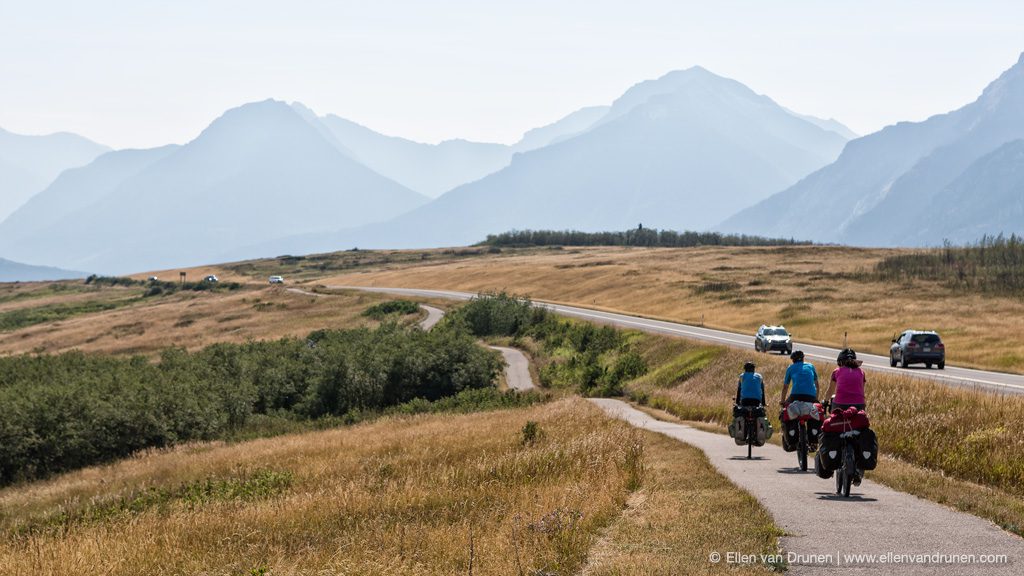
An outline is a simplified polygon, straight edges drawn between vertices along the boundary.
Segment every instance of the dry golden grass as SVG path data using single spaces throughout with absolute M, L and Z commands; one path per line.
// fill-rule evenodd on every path
M 110 465 L 77 471 L 51 480 L 0 491 L 0 575 L 112 574 L 249 574 L 264 568 L 268 574 L 571 574 L 703 574 L 718 573 L 706 560 L 710 551 L 729 548 L 775 553 L 779 532 L 758 502 L 717 473 L 699 450 L 663 436 L 634 430 L 578 398 L 527 409 L 456 416 L 446 415 L 393 418 L 349 428 L 258 440 L 236 445 L 206 444 L 153 452 Z M 191 502 L 170 500 L 159 506 L 89 518 L 85 513 L 146 492 L 215 479 L 230 479 L 268 468 L 291 479 L 280 492 L 259 498 Z M 524 445 L 522 428 L 531 420 L 542 430 L 536 443 Z M 731 568 L 739 574 L 765 572 L 762 567 Z
M 360 315 L 368 306 L 391 298 L 386 295 L 355 292 L 347 292 L 326 296 L 310 296 L 291 292 L 281 287 L 265 287 L 229 292 L 182 292 L 169 296 L 146 298 L 125 308 L 75 316 L 62 320 L 0 333 L 0 354 L 35 352 L 55 353 L 72 349 L 115 354 L 153 354 L 168 346 L 181 346 L 194 350 L 216 342 L 240 342 L 289 336 L 303 336 L 316 329 L 373 326 L 375 322 Z M 104 289 L 100 294 L 105 298 L 124 298 L 124 289 Z M 37 306 L 36 299 L 20 299 L 10 305 Z M 95 295 L 83 294 L 66 297 L 70 302 Z M 46 296 L 47 300 L 62 296 Z
M 0 507 L 5 536 L 0 548 L 0 573 L 44 575 L 102 572 L 106 574 L 244 574 L 264 566 L 273 574 L 467 574 L 472 560 L 472 574 L 526 574 L 541 570 L 573 573 L 582 564 L 598 532 L 620 513 L 630 491 L 643 473 L 643 449 L 637 432 L 577 398 L 525 410 L 384 420 L 351 428 L 253 441 L 233 446 L 211 445 L 150 454 L 108 466 L 80 471 L 42 483 L 0 491 Z M 208 502 L 200 506 L 179 504 L 91 521 L 66 523 L 28 535 L 12 535 L 19 525 L 44 522 L 55 514 L 137 493 L 142 486 L 169 486 L 211 477 L 222 478 L 258 468 L 271 468 L 294 478 L 284 493 L 260 500 Z M 521 430 L 528 420 L 536 421 L 543 432 L 534 444 L 523 444 Z M 706 462 L 696 463 L 712 474 Z
M 707 561 L 711 551 L 740 550 L 758 554 L 777 554 L 779 532 L 770 517 L 752 496 L 738 489 L 727 479 L 716 472 L 701 450 L 658 434 L 643 432 L 647 458 L 645 486 L 631 498 L 626 512 L 616 519 L 596 546 L 583 574 L 587 576 L 621 576 L 698 574 L 721 574 L 724 568 Z M 728 574 L 763 574 L 768 571 L 762 565 L 729 566 Z
M 0 283 L 0 314 L 14 310 L 59 304 L 77 304 L 90 301 L 109 301 L 141 295 L 143 291 L 138 288 L 108 287 L 90 286 L 78 281 L 59 282 L 9 283 Z
M 500 254 L 418 264 L 415 258 L 358 268 L 349 273 L 322 278 L 319 282 L 338 285 L 395 286 L 473 291 L 507 290 L 539 299 L 694 323 L 752 334 L 761 323 L 786 324 L 800 341 L 837 346 L 848 331 L 850 344 L 858 349 L 886 355 L 892 335 L 907 328 L 936 329 L 943 335 L 951 364 L 1024 372 L 1024 341 L 1020 337 L 1019 319 L 1024 317 L 1024 302 L 1020 299 L 953 293 L 944 287 L 926 282 L 891 284 L 856 280 L 855 272 L 871 270 L 876 262 L 897 251 L 820 246 L 803 247 L 597 248 L 505 250 Z
M 138 280 L 146 280 L 155 275 L 160 281 L 179 282 L 181 271 L 186 274 L 185 280 L 189 282 L 199 282 L 209 275 L 217 275 L 219 282 L 231 282 L 246 283 L 258 285 L 266 285 L 269 278 L 255 278 L 237 273 L 228 267 L 221 265 L 212 264 L 207 265 L 174 269 L 151 271 L 129 275 L 129 277 Z

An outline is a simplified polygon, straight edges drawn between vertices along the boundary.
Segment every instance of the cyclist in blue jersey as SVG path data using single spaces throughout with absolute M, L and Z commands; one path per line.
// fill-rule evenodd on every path
M 818 378 L 816 370 L 812 364 L 804 362 L 804 351 L 796 350 L 790 356 L 792 363 L 786 372 L 781 395 L 780 406 L 784 407 L 790 402 L 797 401 L 817 403 L 818 391 Z
M 754 363 L 750 362 L 746 362 L 744 366 L 744 371 L 740 376 L 737 386 L 736 401 L 736 406 L 760 406 L 766 404 L 763 380 L 761 374 L 755 372 L 756 367 Z

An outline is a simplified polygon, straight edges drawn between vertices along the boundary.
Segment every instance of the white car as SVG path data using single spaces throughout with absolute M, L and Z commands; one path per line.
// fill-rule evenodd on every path
M 204 278 L 204 282 L 211 283 L 215 283 L 219 282 L 219 280 L 216 275 L 209 275 Z
M 285 279 L 281 276 L 277 275 L 273 276 L 269 276 L 269 283 L 272 284 L 283 284 Z

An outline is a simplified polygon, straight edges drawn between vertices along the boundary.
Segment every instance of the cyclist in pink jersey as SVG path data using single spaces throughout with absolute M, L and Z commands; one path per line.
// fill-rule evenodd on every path
M 826 400 L 835 394 L 831 409 L 845 409 L 849 407 L 855 407 L 863 410 L 866 406 L 865 393 L 866 375 L 861 368 L 862 361 L 857 360 L 855 351 L 848 348 L 840 352 L 837 362 L 838 366 L 832 372 L 829 385 L 825 395 Z

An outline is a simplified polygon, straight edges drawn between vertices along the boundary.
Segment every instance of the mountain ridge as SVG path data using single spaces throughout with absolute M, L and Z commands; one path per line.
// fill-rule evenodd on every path
M 51 183 L 63 170 L 87 164 L 110 148 L 71 132 L 59 132 L 43 135 L 23 135 L 0 128 L 0 221 L 5 218 L 38 192 Z
M 286 103 L 270 100 L 236 107 L 217 118 L 192 141 L 176 149 L 122 181 L 99 200 L 66 216 L 51 226 L 20 236 L 17 245 L 4 247 L 5 255 L 22 261 L 45 262 L 66 268 L 85 268 L 104 273 L 120 273 L 201 263 L 214 259 L 222 250 L 266 238 L 360 224 L 384 219 L 424 203 L 427 199 L 376 173 L 346 156 Z M 0 236 L 10 226 L 0 223 Z
M 915 215 L 976 161 L 1010 141 L 1024 137 L 1024 61 L 1023 54 L 1019 61 L 989 84 L 975 100 L 953 111 L 934 115 L 921 122 L 901 122 L 884 128 L 878 132 L 850 141 L 837 160 L 794 185 L 726 219 L 716 229 L 727 231 L 743 231 L 761 235 L 795 234 L 819 241 L 875 246 L 901 245 L 912 235 L 917 244 L 935 244 L 942 241 L 942 231 L 931 229 L 933 236 L 928 238 L 906 232 L 907 228 L 920 224 Z M 831 214 L 830 218 L 812 218 L 811 214 Z
M 846 141 L 841 136 L 794 116 L 766 96 L 759 95 L 738 83 L 697 68 L 695 80 L 686 78 L 686 72 L 667 75 L 670 85 L 659 87 L 656 80 L 639 84 L 616 100 L 620 108 L 582 133 L 544 147 L 515 155 L 509 166 L 479 180 L 459 186 L 419 208 L 381 224 L 263 244 L 237 256 L 248 257 L 261 250 L 292 253 L 323 251 L 341 247 L 421 247 L 462 245 L 482 240 L 487 234 L 512 229 L 579 229 L 585 231 L 630 228 L 641 222 L 647 227 L 705 229 L 715 213 L 725 217 L 730 205 L 750 203 L 795 181 L 838 156 Z M 642 105 L 633 103 L 638 93 L 646 93 L 647 99 Z M 721 198 L 730 199 L 723 208 Z

